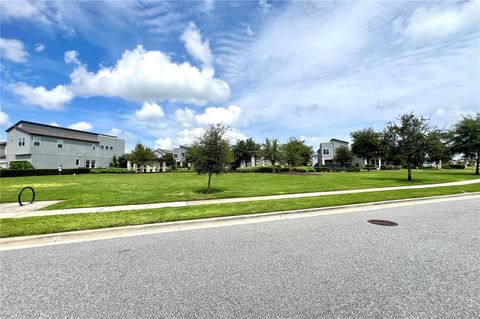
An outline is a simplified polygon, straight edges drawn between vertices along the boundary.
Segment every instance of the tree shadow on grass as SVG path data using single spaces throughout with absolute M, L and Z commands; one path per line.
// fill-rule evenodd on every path
M 200 194 L 214 194 L 224 192 L 224 190 L 223 189 L 211 188 L 209 192 L 208 189 L 198 189 L 194 191 L 195 193 Z

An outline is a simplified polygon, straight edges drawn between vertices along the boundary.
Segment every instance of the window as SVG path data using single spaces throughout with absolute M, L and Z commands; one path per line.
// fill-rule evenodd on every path
M 78 166 L 79 164 L 79 159 L 76 159 L 76 164 L 74 164 Z
M 113 150 L 113 146 L 110 146 L 110 150 Z
M 104 145 L 101 145 L 101 149 L 104 149 Z
M 18 145 L 21 146 L 25 146 L 25 139 L 26 141 L 25 137 L 21 137 L 20 139 L 19 137 L 19 141 Z
M 86 160 L 86 168 L 90 168 L 90 160 Z
M 59 149 L 63 148 L 63 143 L 65 142 L 61 139 L 57 139 L 57 148 L 61 148 Z
M 33 139 L 33 145 L 36 146 L 40 146 L 40 144 L 41 138 L 38 136 L 34 136 Z
M 324 148 L 323 151 L 323 155 L 330 155 L 330 149 L 328 148 Z
M 92 159 L 91 164 L 91 168 L 95 168 L 96 167 L 95 164 L 96 164 L 94 159 L 93 161 Z

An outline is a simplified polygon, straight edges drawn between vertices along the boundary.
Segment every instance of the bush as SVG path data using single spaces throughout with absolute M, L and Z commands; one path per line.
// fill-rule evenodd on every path
M 90 173 L 93 174 L 116 174 L 135 173 L 135 171 L 133 170 L 129 170 L 125 168 L 111 167 L 109 168 L 95 168 L 90 170 Z
M 293 167 L 293 171 L 298 172 L 306 173 L 311 172 L 316 172 L 316 171 L 313 167 L 307 166 L 300 166 L 296 167 Z
M 186 173 L 191 172 L 193 171 L 189 168 L 185 168 L 175 167 L 177 168 L 172 167 L 171 170 L 171 172 L 178 173 Z
M 9 165 L 9 169 L 16 170 L 27 170 L 34 169 L 33 165 L 30 162 L 26 161 L 11 161 Z
M 465 167 L 465 165 L 463 164 L 450 164 L 449 163 L 448 168 L 453 169 L 464 169 Z
M 339 167 L 317 167 L 315 170 L 318 172 L 359 172 L 362 170 L 358 167 L 347 167 L 343 168 Z
M 22 169 L 24 170 L 18 169 L 0 169 L 0 177 L 7 177 L 30 176 L 37 176 L 54 175 L 58 175 L 58 169 Z M 62 169 L 62 175 L 82 174 L 86 174 L 90 173 L 90 169 L 86 168 L 78 168 L 74 169 Z

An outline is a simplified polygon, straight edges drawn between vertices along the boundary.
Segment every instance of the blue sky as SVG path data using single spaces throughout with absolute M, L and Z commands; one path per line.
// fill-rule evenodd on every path
M 128 149 L 138 141 L 153 147 L 169 148 L 179 144 L 188 144 L 211 124 L 222 123 L 230 127 L 229 136 L 231 140 L 253 137 L 258 141 L 274 136 L 284 140 L 292 136 L 301 137 L 316 147 L 320 141 L 332 138 L 349 139 L 349 132 L 366 127 L 381 128 L 401 113 L 411 111 L 430 118 L 433 126 L 448 127 L 463 115 L 480 112 L 480 1 L 443 2 L 439 1 L 419 2 L 380 1 L 356 2 L 199 1 L 190 2 L 114 1 L 107 2 L 69 1 L 28 2 L 29 1 L 1 1 L 1 92 L 0 123 L 2 130 L 21 119 L 117 135 L 126 139 Z

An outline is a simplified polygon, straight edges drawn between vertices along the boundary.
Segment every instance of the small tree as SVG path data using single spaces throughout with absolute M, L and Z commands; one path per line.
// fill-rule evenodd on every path
M 132 152 L 129 157 L 129 158 L 131 162 L 136 164 L 143 170 L 144 166 L 151 164 L 155 162 L 157 158 L 154 152 L 151 148 L 145 146 L 140 143 L 137 143 L 137 144 Z
M 306 145 L 304 141 L 294 137 L 291 137 L 287 143 L 282 146 L 282 157 L 289 166 L 290 171 L 293 166 L 305 165 L 309 165 L 311 161 L 313 154 L 313 150 L 311 146 Z
M 353 155 L 351 151 L 345 146 L 341 146 L 337 148 L 335 152 L 336 152 L 334 159 L 335 162 L 341 163 L 343 169 L 345 166 L 345 164 L 351 162 L 353 159 Z
M 194 168 L 199 175 L 204 174 L 208 174 L 208 187 L 207 191 L 209 194 L 211 187 L 211 178 L 212 174 L 220 174 L 225 172 L 225 168 L 231 159 L 230 146 L 228 141 L 224 137 L 227 129 L 222 126 L 218 125 L 216 126 L 211 126 L 209 130 L 197 141 L 191 146 L 187 153 L 188 161 L 192 163 Z
M 366 129 L 362 130 L 351 133 L 353 141 L 352 146 L 352 153 L 358 157 L 366 159 L 367 163 L 367 170 L 370 171 L 370 159 L 378 157 L 381 153 L 381 142 L 380 133 L 376 132 L 371 127 Z
M 476 113 L 476 117 L 465 117 L 457 123 L 455 125 L 452 131 L 452 139 L 453 145 L 452 149 L 454 153 L 459 154 L 463 154 L 467 158 L 475 158 L 476 164 L 475 174 L 478 175 L 480 174 L 479 168 L 480 164 L 480 113 Z
M 450 150 L 448 144 L 447 138 L 448 134 L 438 129 L 432 129 L 429 133 L 426 138 L 426 153 L 428 158 L 430 162 L 435 163 L 439 166 L 441 160 L 445 160 L 450 158 Z
M 111 167 L 118 167 L 118 161 L 116 156 L 114 155 L 112 158 L 112 162 L 110 164 Z
M 275 173 L 275 166 L 277 162 L 280 162 L 281 158 L 281 150 L 277 138 L 271 138 L 273 139 L 266 138 L 265 142 L 261 151 L 262 156 L 266 159 L 272 163 L 272 169 Z
M 235 165 L 240 166 L 241 162 L 243 161 L 247 162 L 251 160 L 251 157 L 257 155 L 260 149 L 260 146 L 251 138 L 246 139 L 248 140 L 238 140 L 236 144 L 232 147 L 233 157 Z
M 172 167 L 173 169 L 176 165 L 176 161 L 173 155 L 174 154 L 166 153 L 158 160 L 161 162 L 165 162 L 165 165 L 168 167 Z
M 124 154 L 119 157 L 118 158 L 117 163 L 118 161 L 118 167 L 125 168 L 127 168 L 127 164 L 128 160 L 126 155 Z
M 400 123 L 391 123 L 386 127 L 384 136 L 388 137 L 388 143 L 391 144 L 390 148 L 397 150 L 404 160 L 407 165 L 408 173 L 408 181 L 412 181 L 411 170 L 413 164 L 419 164 L 424 161 L 426 153 L 426 138 L 429 132 L 429 129 L 425 119 L 422 117 L 418 118 L 412 113 L 408 114 L 404 114 L 398 119 Z

